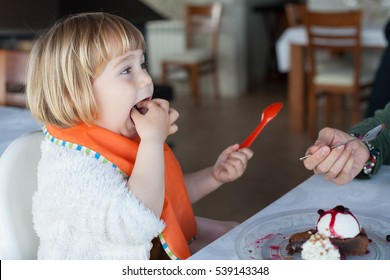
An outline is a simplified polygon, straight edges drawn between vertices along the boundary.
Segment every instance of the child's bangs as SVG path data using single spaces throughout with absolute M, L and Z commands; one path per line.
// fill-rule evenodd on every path
M 145 44 L 144 39 L 142 35 L 139 30 L 135 28 L 132 24 L 126 21 L 122 21 L 111 22 L 111 25 L 106 25 L 106 30 L 101 30 L 101 38 L 104 42 L 103 47 L 104 45 L 105 50 L 103 50 L 103 60 L 108 61 L 114 57 L 122 55 L 129 51 L 133 51 L 138 49 L 145 50 Z

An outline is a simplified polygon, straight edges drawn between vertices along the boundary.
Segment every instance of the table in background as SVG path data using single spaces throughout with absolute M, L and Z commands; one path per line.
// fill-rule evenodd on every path
M 33 117 L 29 110 L 13 107 L 6 107 L 0 106 L 0 156 L 4 151 L 9 144 L 14 140 L 25 133 L 41 129 L 39 124 Z
M 289 124 L 291 131 L 298 132 L 303 132 L 305 125 L 305 116 L 306 112 L 305 99 L 305 80 L 304 57 L 304 50 L 307 43 L 307 36 L 305 28 L 304 26 L 287 28 L 276 43 L 276 50 L 278 66 L 279 71 L 283 73 L 288 72 L 288 95 L 289 117 Z M 361 34 L 362 42 L 362 47 L 367 48 L 376 48 L 381 49 L 385 48 L 387 44 L 382 27 L 364 27 Z
M 314 175 L 256 214 L 220 238 L 193 255 L 190 259 L 212 259 L 217 260 L 234 259 L 238 259 L 235 247 L 236 240 L 240 232 L 249 225 L 258 220 L 282 212 L 306 209 L 327 209 L 335 207 L 337 205 L 343 205 L 351 209 L 351 210 L 369 214 L 373 216 L 379 215 L 389 217 L 390 213 L 390 166 L 384 166 L 374 178 L 367 180 L 355 180 L 343 186 L 338 186 L 330 182 L 326 181 L 319 175 Z

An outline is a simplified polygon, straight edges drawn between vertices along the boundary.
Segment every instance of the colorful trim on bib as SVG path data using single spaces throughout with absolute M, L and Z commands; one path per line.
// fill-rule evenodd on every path
M 69 148 L 73 150 L 83 152 L 87 155 L 99 161 L 104 164 L 108 164 L 112 166 L 114 169 L 116 171 L 127 177 L 127 175 L 114 164 L 110 161 L 100 154 L 92 150 L 81 145 L 66 141 L 58 139 L 51 135 L 47 129 L 45 125 L 42 125 L 42 130 L 46 138 L 51 142 L 59 146 L 61 146 Z
M 170 249 L 162 233 L 160 233 L 159 236 L 160 241 L 162 245 L 162 247 L 170 259 L 171 258 L 173 260 L 178 260 L 180 259 L 176 257 Z

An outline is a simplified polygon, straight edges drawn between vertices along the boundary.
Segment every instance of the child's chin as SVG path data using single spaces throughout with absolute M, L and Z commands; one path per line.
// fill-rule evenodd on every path
M 124 131 L 126 132 L 122 132 L 121 135 L 125 137 L 130 139 L 134 139 L 137 138 L 137 134 L 138 133 L 134 132 Z
M 137 137 L 137 132 L 135 128 L 135 126 L 130 117 L 126 124 L 125 128 L 122 129 L 121 134 L 121 135 L 132 139 Z

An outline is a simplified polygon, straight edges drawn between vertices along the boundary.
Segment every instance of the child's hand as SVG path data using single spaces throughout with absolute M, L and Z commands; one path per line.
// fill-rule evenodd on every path
M 244 172 L 247 166 L 248 161 L 253 155 L 253 151 L 248 148 L 244 148 L 240 149 L 238 144 L 234 144 L 223 151 L 217 160 L 213 168 L 213 176 L 220 184 L 233 181 L 240 177 Z
M 174 134 L 178 129 L 177 125 L 175 123 L 179 116 L 178 112 L 176 110 L 169 107 L 169 102 L 165 100 L 161 99 L 154 99 L 152 100 L 147 100 L 143 101 L 140 105 L 147 110 L 145 114 L 141 114 L 137 109 L 133 108 L 130 115 L 135 125 L 138 134 L 142 140 L 155 140 L 164 142 L 168 135 Z

